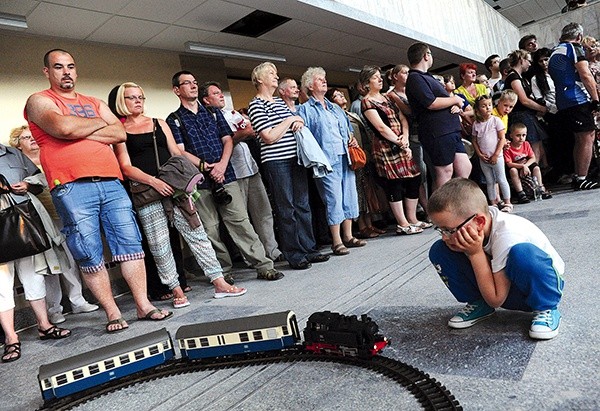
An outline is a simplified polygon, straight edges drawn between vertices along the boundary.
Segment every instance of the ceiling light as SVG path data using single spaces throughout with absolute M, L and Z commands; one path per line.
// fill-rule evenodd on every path
M 285 56 L 280 55 L 256 52 L 238 49 L 233 49 L 190 42 L 186 42 L 185 46 L 188 51 L 200 54 L 213 56 L 249 59 L 265 60 L 285 62 L 286 60 Z
M 0 27 L 8 28 L 11 29 L 24 30 L 28 28 L 25 16 L 20 16 L 16 15 L 0 13 Z
M 347 71 L 350 72 L 359 73 L 363 70 L 361 68 L 351 67 L 347 67 Z

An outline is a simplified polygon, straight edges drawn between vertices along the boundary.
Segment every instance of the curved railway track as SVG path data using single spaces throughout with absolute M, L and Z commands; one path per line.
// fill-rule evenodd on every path
M 39 410 L 58 411 L 69 410 L 80 405 L 116 391 L 141 383 L 157 379 L 174 376 L 180 374 L 236 367 L 242 367 L 294 362 L 333 362 L 361 367 L 381 374 L 395 381 L 410 391 L 425 410 L 462 410 L 462 407 L 449 390 L 427 374 L 405 363 L 381 356 L 377 356 L 370 359 L 364 359 L 331 355 L 316 355 L 299 348 L 248 355 L 243 357 L 233 357 L 196 361 L 175 360 L 167 364 L 108 383 L 96 388 L 46 404 Z

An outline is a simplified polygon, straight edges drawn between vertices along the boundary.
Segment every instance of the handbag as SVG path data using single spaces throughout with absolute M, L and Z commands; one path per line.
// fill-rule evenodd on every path
M 348 148 L 349 156 L 351 160 L 351 170 L 357 170 L 363 168 L 366 164 L 367 159 L 366 158 L 366 154 L 363 149 L 358 146 L 354 147 L 349 146 Z
M 164 197 L 150 185 L 131 180 L 129 181 L 133 204 L 136 209 L 156 201 L 160 200 Z M 155 158 L 157 166 L 157 171 L 160 167 L 160 164 L 158 156 L 158 151 L 156 141 L 156 129 L 157 123 L 156 119 L 153 119 L 153 132 L 152 134 Z
M 9 184 L 5 176 L 0 174 L 0 183 L 2 186 L 0 193 L 5 194 L 8 199 L 9 207 L 0 210 L 0 263 L 4 263 L 26 257 L 41 253 L 50 249 L 51 245 L 40 217 L 38 213 L 30 199 L 21 203 L 17 204 L 10 194 Z

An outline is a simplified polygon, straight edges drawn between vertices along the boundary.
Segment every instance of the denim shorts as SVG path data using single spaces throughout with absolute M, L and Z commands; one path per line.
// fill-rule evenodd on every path
M 141 235 L 136 222 L 131 202 L 119 179 L 97 181 L 76 181 L 55 187 L 51 192 L 53 202 L 64 224 L 62 231 L 66 237 L 67 245 L 83 273 L 92 273 L 100 271 L 104 266 L 102 232 L 111 251 L 113 261 L 126 261 L 140 259 L 144 256 L 141 245 Z

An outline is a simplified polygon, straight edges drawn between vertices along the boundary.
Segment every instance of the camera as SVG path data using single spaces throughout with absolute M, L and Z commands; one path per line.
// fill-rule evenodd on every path
M 227 193 L 223 184 L 213 183 L 211 189 L 213 197 L 215 203 L 221 205 L 226 205 L 231 203 L 232 199 L 231 195 Z

